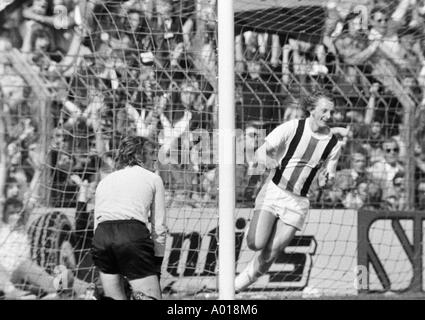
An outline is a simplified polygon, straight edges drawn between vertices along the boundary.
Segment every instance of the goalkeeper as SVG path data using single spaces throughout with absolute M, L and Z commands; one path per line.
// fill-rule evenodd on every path
M 105 296 L 114 299 L 123 300 L 127 298 L 123 285 L 124 276 L 131 286 L 133 299 L 148 300 L 161 299 L 161 292 L 159 278 L 165 247 L 166 234 L 165 215 L 165 192 L 162 180 L 159 176 L 152 172 L 155 168 L 156 162 L 155 143 L 143 137 L 125 137 L 121 143 L 116 163 L 118 169 L 101 180 L 96 190 L 95 197 L 95 232 L 92 244 L 93 262 L 99 270 Z

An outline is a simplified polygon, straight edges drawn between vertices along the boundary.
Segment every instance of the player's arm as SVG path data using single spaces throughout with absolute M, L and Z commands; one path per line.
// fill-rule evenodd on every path
M 259 166 L 264 166 L 268 169 L 272 169 L 278 167 L 278 163 L 276 159 L 275 161 L 276 152 L 275 148 L 268 142 L 266 141 L 263 145 L 259 147 L 255 153 L 255 158 Z
M 151 216 L 151 221 L 152 239 L 154 243 L 154 253 L 156 257 L 160 257 L 162 259 L 164 255 L 167 230 L 166 223 L 165 197 L 165 190 L 164 185 L 162 179 L 157 175 L 154 184 L 155 182 L 155 191 L 154 200 L 152 205 Z
M 326 188 L 332 187 L 335 181 L 336 172 L 338 161 L 340 157 L 341 153 L 341 144 L 342 143 L 338 142 L 331 152 L 331 153 L 326 164 L 326 168 L 321 176 L 319 176 L 319 180 L 318 181 L 319 187 Z
M 286 143 L 294 133 L 296 129 L 297 125 L 297 120 L 286 122 L 280 125 L 270 132 L 265 139 L 265 143 L 257 149 L 256 154 L 256 159 L 259 165 L 265 165 L 269 169 L 277 168 L 279 164 L 277 158 L 276 160 L 278 154 L 282 154 L 286 147 Z

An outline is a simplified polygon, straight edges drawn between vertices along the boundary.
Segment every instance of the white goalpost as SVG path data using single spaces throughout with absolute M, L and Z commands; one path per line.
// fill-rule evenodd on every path
M 235 136 L 234 73 L 234 17 L 233 0 L 218 0 L 217 7 L 218 51 L 218 96 L 219 106 L 218 115 L 219 123 L 218 127 L 219 135 L 219 242 L 219 285 L 218 287 L 220 300 L 234 300 L 235 258 L 235 233 L 234 229 L 235 197 L 235 161 L 236 157 Z

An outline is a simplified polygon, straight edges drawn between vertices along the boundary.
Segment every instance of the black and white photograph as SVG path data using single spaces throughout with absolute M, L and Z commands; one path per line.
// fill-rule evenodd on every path
M 0 0 L 0 308 L 3 301 L 94 301 L 110 305 L 115 300 L 146 300 L 166 318 L 260 318 L 262 312 L 285 309 L 285 304 L 316 301 L 379 300 L 425 300 L 425 0 Z

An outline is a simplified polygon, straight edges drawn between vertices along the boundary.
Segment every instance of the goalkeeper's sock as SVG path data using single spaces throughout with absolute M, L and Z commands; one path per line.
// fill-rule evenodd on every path
M 235 282 L 235 292 L 239 292 L 245 289 L 251 284 L 257 280 L 252 278 L 251 278 L 246 271 L 247 270 L 244 270 L 236 277 Z
M 257 272 L 256 272 L 254 267 L 255 261 L 255 257 L 248 265 L 235 279 L 235 291 L 238 292 L 243 290 L 253 283 L 258 279 Z

